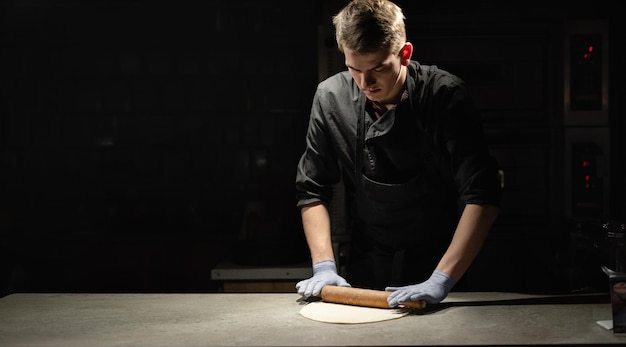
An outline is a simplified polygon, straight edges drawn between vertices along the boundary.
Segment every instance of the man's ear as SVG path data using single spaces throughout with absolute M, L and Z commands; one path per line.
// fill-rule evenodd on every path
M 400 53 L 401 57 L 401 62 L 404 66 L 408 65 L 410 60 L 412 56 L 413 48 L 412 44 L 410 42 L 406 42 L 403 47 Z

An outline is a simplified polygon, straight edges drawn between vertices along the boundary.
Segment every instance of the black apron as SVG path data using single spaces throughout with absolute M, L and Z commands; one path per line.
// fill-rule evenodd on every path
M 386 286 L 397 286 L 417 283 L 427 279 L 435 268 L 449 244 L 453 232 L 458 220 L 457 206 L 456 201 L 438 169 L 437 157 L 432 150 L 432 145 L 421 123 L 415 114 L 416 127 L 403 127 L 406 132 L 414 132 L 416 128 L 419 133 L 403 134 L 421 138 L 420 158 L 415 159 L 424 161 L 423 170 L 406 182 L 397 184 L 377 182 L 363 175 L 364 145 L 366 130 L 366 112 L 362 108 L 358 120 L 357 131 L 355 192 L 353 204 L 355 221 L 355 229 L 352 234 L 347 276 L 351 286 L 383 290 Z M 395 108 L 387 112 L 395 112 Z

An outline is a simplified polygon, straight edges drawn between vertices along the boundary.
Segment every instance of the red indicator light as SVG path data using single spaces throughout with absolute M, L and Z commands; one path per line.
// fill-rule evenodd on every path
M 594 49 L 593 46 L 588 46 L 588 51 L 589 53 L 593 52 Z
M 582 162 L 582 167 L 588 167 L 590 166 L 590 162 L 586 160 L 585 160 L 583 161 Z

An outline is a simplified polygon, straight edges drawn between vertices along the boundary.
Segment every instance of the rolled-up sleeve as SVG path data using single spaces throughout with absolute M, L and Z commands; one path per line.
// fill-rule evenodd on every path
M 296 179 L 296 194 L 297 206 L 300 207 L 318 202 L 328 203 L 332 198 L 334 184 L 340 181 L 341 176 L 340 169 L 337 159 L 337 154 L 330 136 L 324 114 L 326 106 L 327 100 L 324 100 L 324 89 L 318 87 L 313 99 L 306 137 L 306 146 L 297 166 Z
M 501 206 L 502 192 L 499 176 L 499 166 L 494 157 L 490 154 L 489 149 L 483 129 L 482 122 L 479 112 L 472 104 L 468 97 L 467 92 L 461 81 L 456 88 L 447 91 L 449 100 L 448 105 L 441 129 L 443 133 L 442 138 L 444 145 L 449 156 L 449 165 L 452 175 L 457 187 L 460 201 L 466 204 L 489 204 L 497 206 Z

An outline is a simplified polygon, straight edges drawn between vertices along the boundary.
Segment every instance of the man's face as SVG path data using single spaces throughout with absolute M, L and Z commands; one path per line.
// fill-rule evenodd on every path
M 364 54 L 358 54 L 348 49 L 344 49 L 345 63 L 351 75 L 359 87 L 365 94 L 368 99 L 386 104 L 392 104 L 396 103 L 400 96 L 406 76 L 404 69 L 405 64 L 402 58 L 401 54 L 390 54 L 386 52 L 380 52 Z

